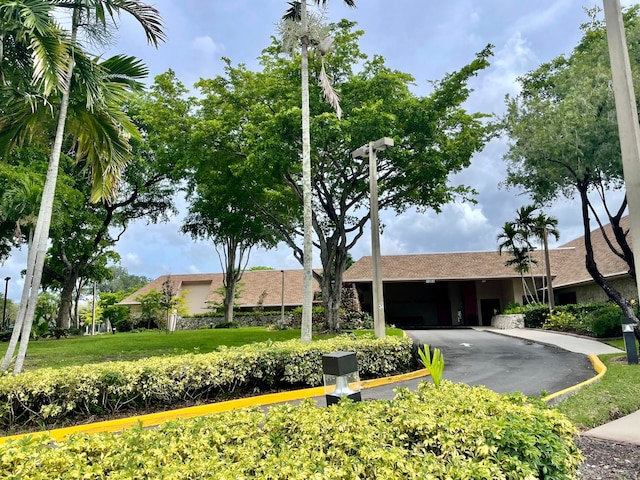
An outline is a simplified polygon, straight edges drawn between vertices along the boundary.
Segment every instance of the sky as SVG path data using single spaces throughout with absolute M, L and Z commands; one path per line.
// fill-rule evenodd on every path
M 418 95 L 429 94 L 430 80 L 437 80 L 469 63 L 489 43 L 495 46 L 490 66 L 470 83 L 474 90 L 465 106 L 467 110 L 499 115 L 504 112 L 505 95 L 518 94 L 517 77 L 562 54 L 569 55 L 581 37 L 580 25 L 588 20 L 583 8 L 602 4 L 602 0 L 449 0 L 445 2 L 429 2 L 422 0 L 357 0 L 357 9 L 348 9 L 338 0 L 329 0 L 327 21 L 352 20 L 365 32 L 359 47 L 369 56 L 382 55 L 389 67 L 409 73 L 417 80 L 414 92 Z M 211 78 L 224 72 L 221 57 L 229 57 L 234 64 L 245 63 L 249 69 L 259 69 L 257 57 L 277 33 L 276 24 L 288 6 L 285 0 L 151 0 L 163 19 L 168 40 L 157 49 L 147 44 L 140 26 L 123 15 L 110 50 L 94 53 L 134 55 L 147 63 L 151 79 L 171 68 L 189 89 L 201 78 Z M 441 213 L 408 211 L 402 215 L 381 211 L 381 223 L 385 226 L 380 239 L 382 255 L 497 250 L 496 237 L 506 221 L 514 220 L 518 207 L 531 203 L 527 195 L 500 187 L 506 176 L 504 156 L 508 140 L 499 137 L 474 156 L 468 169 L 451 178 L 452 183 L 469 185 L 477 190 L 476 203 L 455 203 L 444 206 Z M 180 232 L 182 216 L 186 210 L 184 198 L 176 197 L 176 204 L 182 212 L 166 223 L 154 225 L 139 221 L 131 224 L 115 248 L 121 257 L 121 265 L 133 274 L 154 278 L 166 274 L 221 272 L 217 254 L 211 242 L 195 241 Z M 544 212 L 559 219 L 560 241 L 550 245 L 563 244 L 583 234 L 578 202 L 566 200 L 555 203 Z M 277 269 L 301 269 L 290 248 L 283 244 L 271 251 L 253 250 L 247 267 L 265 266 Z M 0 268 L 1 277 L 10 276 L 8 297 L 18 300 L 23 284 L 20 273 L 26 266 L 26 251 L 16 250 Z M 370 235 L 366 233 L 351 252 L 354 260 L 371 254 Z M 622 0 L 623 7 L 638 3 L 630 0 Z M 314 266 L 321 266 L 316 252 Z

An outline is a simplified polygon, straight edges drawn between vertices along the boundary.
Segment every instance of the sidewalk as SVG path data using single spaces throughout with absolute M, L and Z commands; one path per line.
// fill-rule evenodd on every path
M 543 344 L 556 346 L 565 350 L 586 355 L 596 355 L 616 353 L 625 353 L 618 349 L 587 337 L 546 331 L 538 329 L 500 329 L 493 327 L 472 327 L 473 329 L 520 338 Z
M 597 355 L 613 353 L 625 354 L 625 352 L 589 338 L 534 329 L 498 329 L 490 327 L 475 327 L 478 329 L 490 332 L 519 338 L 549 345 L 553 345 L 570 351 L 587 355 Z M 618 443 L 630 443 L 640 446 L 640 410 L 636 412 L 582 433 L 582 435 L 606 440 Z

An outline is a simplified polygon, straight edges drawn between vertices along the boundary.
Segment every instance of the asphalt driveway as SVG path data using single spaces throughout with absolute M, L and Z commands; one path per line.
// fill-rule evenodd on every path
M 500 393 L 521 392 L 529 396 L 554 393 L 582 382 L 594 376 L 595 372 L 587 356 L 583 354 L 569 352 L 560 348 L 536 343 L 520 339 L 472 329 L 457 329 L 453 330 L 412 330 L 406 332 L 416 343 L 427 344 L 442 351 L 445 361 L 444 378 L 456 382 L 462 382 L 471 385 L 483 385 Z M 381 387 L 363 391 L 363 398 L 394 398 L 393 388 L 408 387 L 413 390 L 420 380 L 412 380 L 391 385 L 387 388 Z

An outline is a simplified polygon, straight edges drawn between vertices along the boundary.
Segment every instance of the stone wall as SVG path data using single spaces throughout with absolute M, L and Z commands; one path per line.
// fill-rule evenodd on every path
M 234 314 L 233 322 L 242 327 L 276 325 L 281 323 L 281 315 L 269 315 L 250 313 L 248 314 Z M 213 328 L 220 324 L 224 323 L 224 317 L 215 316 L 209 317 L 194 317 L 178 318 L 176 326 L 176 330 L 194 330 L 202 328 Z M 290 326 L 295 323 L 295 314 L 285 313 L 285 325 Z
M 491 322 L 491 326 L 500 329 L 525 328 L 525 318 L 524 314 L 503 314 L 493 316 Z

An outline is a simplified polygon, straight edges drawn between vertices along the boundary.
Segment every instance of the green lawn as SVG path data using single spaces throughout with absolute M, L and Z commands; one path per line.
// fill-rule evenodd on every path
M 579 392 L 559 404 L 556 408 L 566 415 L 581 430 L 595 427 L 640 409 L 640 365 L 626 365 L 626 355 L 613 354 L 599 356 L 607 367 L 607 372 L 600 381 L 582 388 Z M 619 344 L 615 341 L 613 345 L 624 350 L 621 339 Z
M 254 342 L 273 341 L 283 341 L 300 337 L 300 330 L 267 331 L 264 327 L 248 327 L 233 329 L 209 329 L 177 331 L 169 334 L 164 332 L 150 331 L 139 333 L 123 333 L 65 338 L 60 340 L 52 339 L 33 341 L 29 343 L 24 369 L 34 369 L 44 367 L 57 367 L 73 366 L 111 361 L 132 360 L 154 356 L 175 355 L 198 352 L 203 353 L 215 350 L 221 345 L 236 346 Z M 387 329 L 387 335 L 402 335 L 402 329 Z M 0 352 L 3 356 L 8 344 L 0 344 Z M 332 335 L 314 335 L 314 339 L 327 338 Z M 353 332 L 359 335 L 373 332 L 370 330 Z

